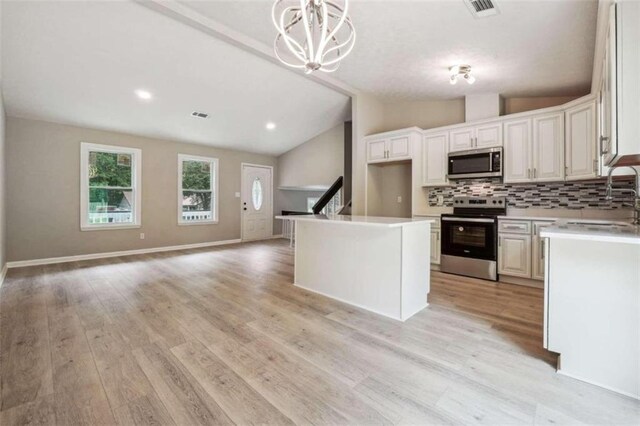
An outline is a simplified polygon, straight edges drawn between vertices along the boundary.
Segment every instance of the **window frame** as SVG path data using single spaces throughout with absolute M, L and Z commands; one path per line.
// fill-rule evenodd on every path
M 113 145 L 107 145 L 81 142 L 80 168 L 81 172 L 80 177 L 81 182 L 80 187 L 80 231 L 111 230 L 141 228 L 142 194 L 142 151 L 137 148 Z M 132 206 L 133 222 L 128 224 L 118 223 L 89 224 L 89 158 L 90 152 L 100 152 L 131 155 L 132 159 L 131 164 L 131 187 L 133 194 L 134 205 Z
M 177 191 L 177 217 L 179 226 L 204 225 L 218 224 L 218 211 L 219 205 L 218 201 L 219 191 L 219 184 L 218 180 L 219 174 L 219 158 L 199 156 L 187 154 L 178 154 L 178 166 L 177 174 L 178 178 Z M 184 161 L 191 161 L 206 162 L 210 164 L 211 177 L 212 209 L 212 219 L 192 221 L 187 221 L 183 220 L 182 213 L 183 190 L 182 186 L 183 164 Z

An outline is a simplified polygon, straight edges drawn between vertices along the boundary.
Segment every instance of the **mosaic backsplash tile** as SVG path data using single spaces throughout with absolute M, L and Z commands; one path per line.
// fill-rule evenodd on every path
M 613 200 L 605 200 L 606 183 L 604 181 L 543 183 L 537 184 L 504 184 L 498 179 L 485 179 L 481 180 L 458 180 L 453 186 L 438 188 L 428 188 L 428 202 L 430 206 L 437 206 L 437 196 L 441 194 L 444 198 L 444 206 L 453 207 L 453 196 L 488 196 L 492 195 L 507 196 L 508 207 L 521 208 L 543 208 L 547 209 L 562 208 L 576 209 L 593 208 L 610 210 L 630 207 L 632 200 L 632 192 L 615 192 Z M 633 178 L 614 181 L 615 188 L 634 189 L 634 183 Z

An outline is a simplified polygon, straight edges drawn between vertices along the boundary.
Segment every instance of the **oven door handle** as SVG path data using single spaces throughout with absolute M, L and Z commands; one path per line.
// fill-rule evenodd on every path
M 494 219 L 474 218 L 470 218 L 448 217 L 442 217 L 441 220 L 444 221 L 468 222 L 475 223 L 495 223 Z

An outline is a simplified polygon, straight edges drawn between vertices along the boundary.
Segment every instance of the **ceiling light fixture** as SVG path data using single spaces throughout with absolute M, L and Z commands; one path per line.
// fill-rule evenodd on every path
M 465 80 L 468 84 L 472 84 L 477 80 L 471 74 L 471 65 L 455 65 L 449 68 L 450 77 L 449 81 L 451 85 L 455 85 L 460 75 L 462 75 Z
M 276 124 L 272 122 L 270 122 L 266 123 L 266 126 L 265 126 L 267 130 L 274 130 L 276 128 Z
M 304 69 L 306 74 L 319 70 L 325 72 L 333 72 L 338 69 L 340 61 L 350 53 L 354 46 L 356 37 L 355 29 L 348 14 L 349 0 L 336 1 L 322 0 L 276 0 L 272 9 L 272 20 L 278 32 L 274 42 L 274 48 L 275 54 L 280 61 L 286 65 L 295 68 Z M 293 61 L 283 59 L 280 53 L 285 47 L 292 56 Z M 295 3 L 285 7 L 285 3 Z
M 145 90 L 139 89 L 134 91 L 136 92 L 135 93 L 138 98 L 144 100 L 149 100 L 153 97 L 151 93 Z

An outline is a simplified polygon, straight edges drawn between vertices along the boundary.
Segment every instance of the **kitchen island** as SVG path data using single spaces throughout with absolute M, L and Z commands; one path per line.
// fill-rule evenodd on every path
M 427 306 L 427 298 L 430 288 L 430 224 L 434 221 L 429 219 L 393 218 L 364 216 L 322 215 L 306 215 L 302 216 L 277 216 L 276 219 L 292 221 L 295 225 L 295 264 L 294 285 L 403 322 Z
M 579 224 L 557 223 L 541 230 L 541 236 L 546 239 L 544 341 L 544 347 L 551 351 L 559 353 L 558 372 L 635 398 L 640 400 L 640 227 L 631 225 Z

